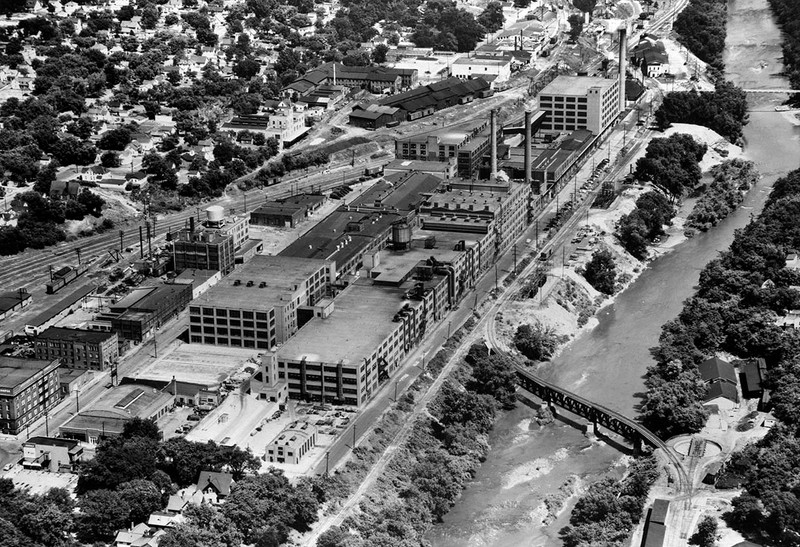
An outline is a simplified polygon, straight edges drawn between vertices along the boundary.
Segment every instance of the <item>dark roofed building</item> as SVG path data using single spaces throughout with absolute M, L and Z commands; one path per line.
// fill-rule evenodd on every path
M 349 116 L 349 124 L 357 127 L 374 130 L 392 123 L 404 121 L 405 113 L 398 108 L 374 104 L 365 107 L 358 105 L 355 106 Z
M 663 499 L 655 499 L 651 511 L 649 521 L 654 522 L 662 524 L 666 524 L 666 519 L 670 504 L 669 500 Z
M 26 306 L 32 301 L 31 295 L 24 289 L 20 289 L 16 291 L 12 291 L 0 292 L 0 321 L 11 315 L 13 312 Z
M 206 495 L 213 492 L 219 501 L 230 495 L 231 489 L 234 482 L 231 474 L 224 472 L 202 471 L 198 479 L 197 485 L 197 490 L 202 492 Z
M 702 379 L 706 382 L 725 381 L 735 386 L 737 385 L 736 373 L 732 364 L 717 357 L 712 357 L 702 362 L 698 368 Z

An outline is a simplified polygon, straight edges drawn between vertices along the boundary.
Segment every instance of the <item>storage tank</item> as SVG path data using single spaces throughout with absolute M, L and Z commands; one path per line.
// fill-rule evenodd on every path
M 411 241 L 411 226 L 405 221 L 400 221 L 392 224 L 392 242 L 395 249 L 408 249 Z
M 206 209 L 207 217 L 207 224 L 213 226 L 218 226 L 224 223 L 224 208 L 220 206 L 211 206 Z

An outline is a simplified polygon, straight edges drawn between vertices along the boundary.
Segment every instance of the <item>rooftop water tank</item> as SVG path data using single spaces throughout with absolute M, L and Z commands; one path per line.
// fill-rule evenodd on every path
M 218 224 L 224 221 L 224 208 L 220 206 L 211 206 L 206 209 L 207 217 L 207 222 L 210 223 Z

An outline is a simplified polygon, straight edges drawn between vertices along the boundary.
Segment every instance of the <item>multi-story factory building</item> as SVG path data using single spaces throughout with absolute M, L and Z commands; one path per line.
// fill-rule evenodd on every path
M 592 132 L 595 136 L 601 134 L 616 118 L 620 111 L 620 92 L 618 80 L 595 77 L 575 76 L 558 76 L 538 94 L 539 108 L 549 112 L 549 116 L 542 125 L 543 131 L 572 131 L 584 129 Z
M 194 301 L 190 307 L 190 342 L 248 348 L 269 349 L 285 341 L 297 331 L 304 321 L 317 313 L 324 314 L 325 300 L 331 281 L 335 279 L 335 268 L 333 263 L 325 260 L 291 257 L 258 255 Z

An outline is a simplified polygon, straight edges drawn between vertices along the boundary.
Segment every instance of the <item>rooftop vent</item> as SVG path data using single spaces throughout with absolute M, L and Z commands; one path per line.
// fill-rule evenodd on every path
M 251 280 L 249 281 L 247 281 L 246 286 L 248 287 L 252 287 L 254 284 L 255 283 Z
M 260 281 L 259 288 L 265 288 L 267 285 L 267 283 L 263 281 L 261 283 Z
M 237 286 L 241 285 L 241 280 L 237 279 L 233 281 L 233 286 Z

